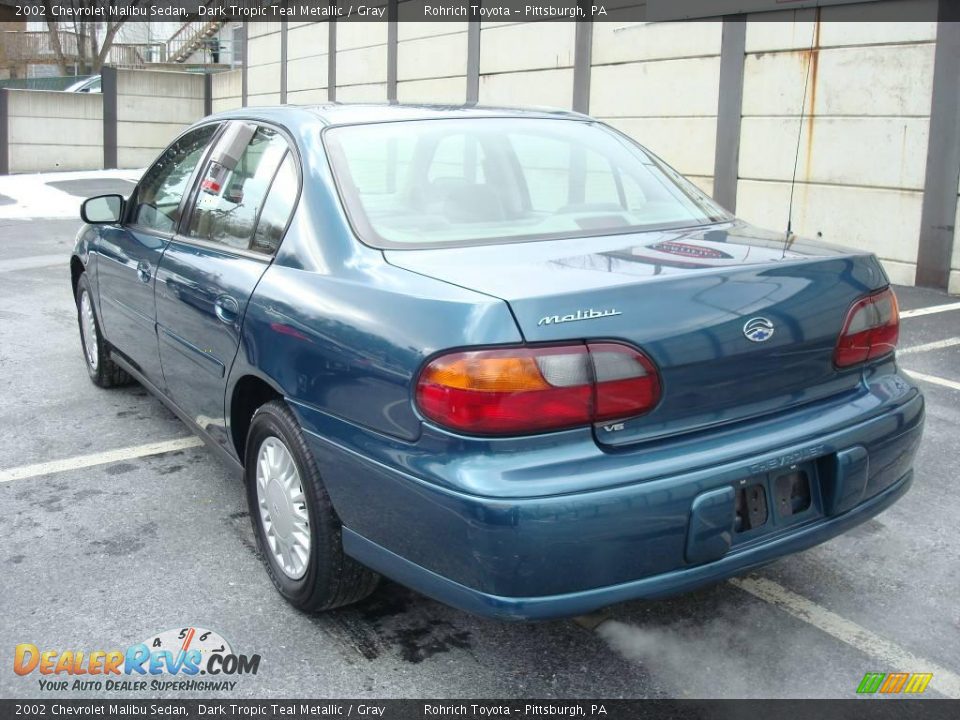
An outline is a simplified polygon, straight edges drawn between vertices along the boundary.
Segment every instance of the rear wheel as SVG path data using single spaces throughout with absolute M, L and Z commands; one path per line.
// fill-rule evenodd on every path
M 321 611 L 357 602 L 370 594 L 376 586 L 380 576 L 345 555 L 341 544 L 341 523 L 335 513 L 312 454 L 306 444 L 296 419 L 283 400 L 274 400 L 260 407 L 252 418 L 246 443 L 245 472 L 250 513 L 259 548 L 271 579 L 281 594 L 294 606 L 305 611 Z
M 93 383 L 105 389 L 130 383 L 133 379 L 110 358 L 108 345 L 101 334 L 93 304 L 89 282 L 84 272 L 77 281 L 76 296 L 81 343 L 88 374 Z

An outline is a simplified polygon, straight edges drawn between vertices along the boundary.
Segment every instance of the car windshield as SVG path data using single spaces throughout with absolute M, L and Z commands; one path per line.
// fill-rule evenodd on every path
M 408 121 L 333 127 L 325 131 L 324 140 L 342 198 L 353 226 L 365 243 L 379 247 L 435 247 L 601 235 L 704 224 L 729 219 L 729 215 L 686 179 L 622 135 L 599 123 L 575 120 L 516 118 L 481 118 Z

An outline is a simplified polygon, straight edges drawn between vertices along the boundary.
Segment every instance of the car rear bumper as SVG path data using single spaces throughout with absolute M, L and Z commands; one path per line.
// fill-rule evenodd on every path
M 559 467 L 568 490 L 516 497 L 519 479 L 530 473 L 530 488 L 549 488 L 525 465 L 527 453 L 537 453 L 537 440 L 470 458 L 469 443 L 442 457 L 425 437 L 414 451 L 355 430 L 348 431 L 330 418 L 321 432 L 319 416 L 297 407 L 333 502 L 344 524 L 343 542 L 346 552 L 377 571 L 438 600 L 483 615 L 517 619 L 536 619 L 575 615 L 629 599 L 659 597 L 682 592 L 729 577 L 829 539 L 878 514 L 905 493 L 912 481 L 912 462 L 923 430 L 924 398 L 905 378 L 893 372 L 866 383 L 861 395 L 739 429 L 760 452 L 739 453 L 744 439 L 735 434 L 722 441 L 729 454 L 707 447 L 718 434 L 687 439 L 670 453 L 669 464 L 650 448 L 612 454 L 586 447 L 571 454 L 564 443 L 545 450 L 564 457 Z M 775 478 L 798 468 L 810 473 L 810 509 L 782 518 L 770 502 L 769 522 L 755 531 L 733 532 L 733 497 L 738 488 L 765 478 L 769 489 Z M 612 468 L 623 469 L 634 481 L 623 483 Z M 713 450 L 704 460 L 700 446 Z
M 621 602 L 639 599 L 654 599 L 681 593 L 743 573 L 789 554 L 809 548 L 836 536 L 880 513 L 906 493 L 912 483 L 913 475 L 911 470 L 885 491 L 838 517 L 826 519 L 783 536 L 704 564 L 680 569 L 624 583 L 563 594 L 527 597 L 508 597 L 489 594 L 462 585 L 407 560 L 345 528 L 343 534 L 344 549 L 355 559 L 402 584 L 449 605 L 484 616 L 517 620 L 538 620 L 579 615 Z

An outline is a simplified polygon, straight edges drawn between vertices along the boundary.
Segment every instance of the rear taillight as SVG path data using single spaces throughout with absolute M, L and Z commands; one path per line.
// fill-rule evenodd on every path
M 621 344 L 603 342 L 561 346 L 506 348 L 449 353 L 434 359 L 425 366 L 417 382 L 416 402 L 424 416 L 442 426 L 466 433 L 508 435 L 542 432 L 632 417 L 650 411 L 660 399 L 659 376 L 651 360 L 638 350 Z
M 895 294 L 889 288 L 856 301 L 849 310 L 834 352 L 834 362 L 837 367 L 847 367 L 892 353 L 895 349 L 899 335 L 899 312 Z

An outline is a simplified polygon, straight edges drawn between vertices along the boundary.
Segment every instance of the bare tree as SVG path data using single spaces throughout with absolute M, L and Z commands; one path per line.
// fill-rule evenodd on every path
M 89 72 L 96 73 L 100 71 L 108 56 L 117 34 L 127 18 L 111 19 L 109 13 L 110 0 L 70 0 L 63 3 L 80 11 L 71 15 L 74 19 L 70 21 L 60 22 L 48 19 L 47 23 L 52 48 L 57 58 L 57 62 L 62 74 L 66 74 L 67 58 L 61 42 L 58 30 L 63 27 L 71 28 L 76 41 L 77 73 L 83 75 Z M 108 17 L 103 21 L 84 21 L 83 17 L 98 17 L 92 13 L 97 8 L 103 8 L 101 17 Z M 49 8 L 50 0 L 43 0 L 49 19 L 53 15 Z M 134 0 L 129 5 L 137 5 L 141 0 Z
M 53 12 L 51 8 L 50 0 L 43 0 L 43 4 L 45 11 L 46 23 L 51 46 L 57 58 L 58 69 L 61 76 L 67 75 L 66 61 L 60 40 L 57 21 L 53 19 Z

